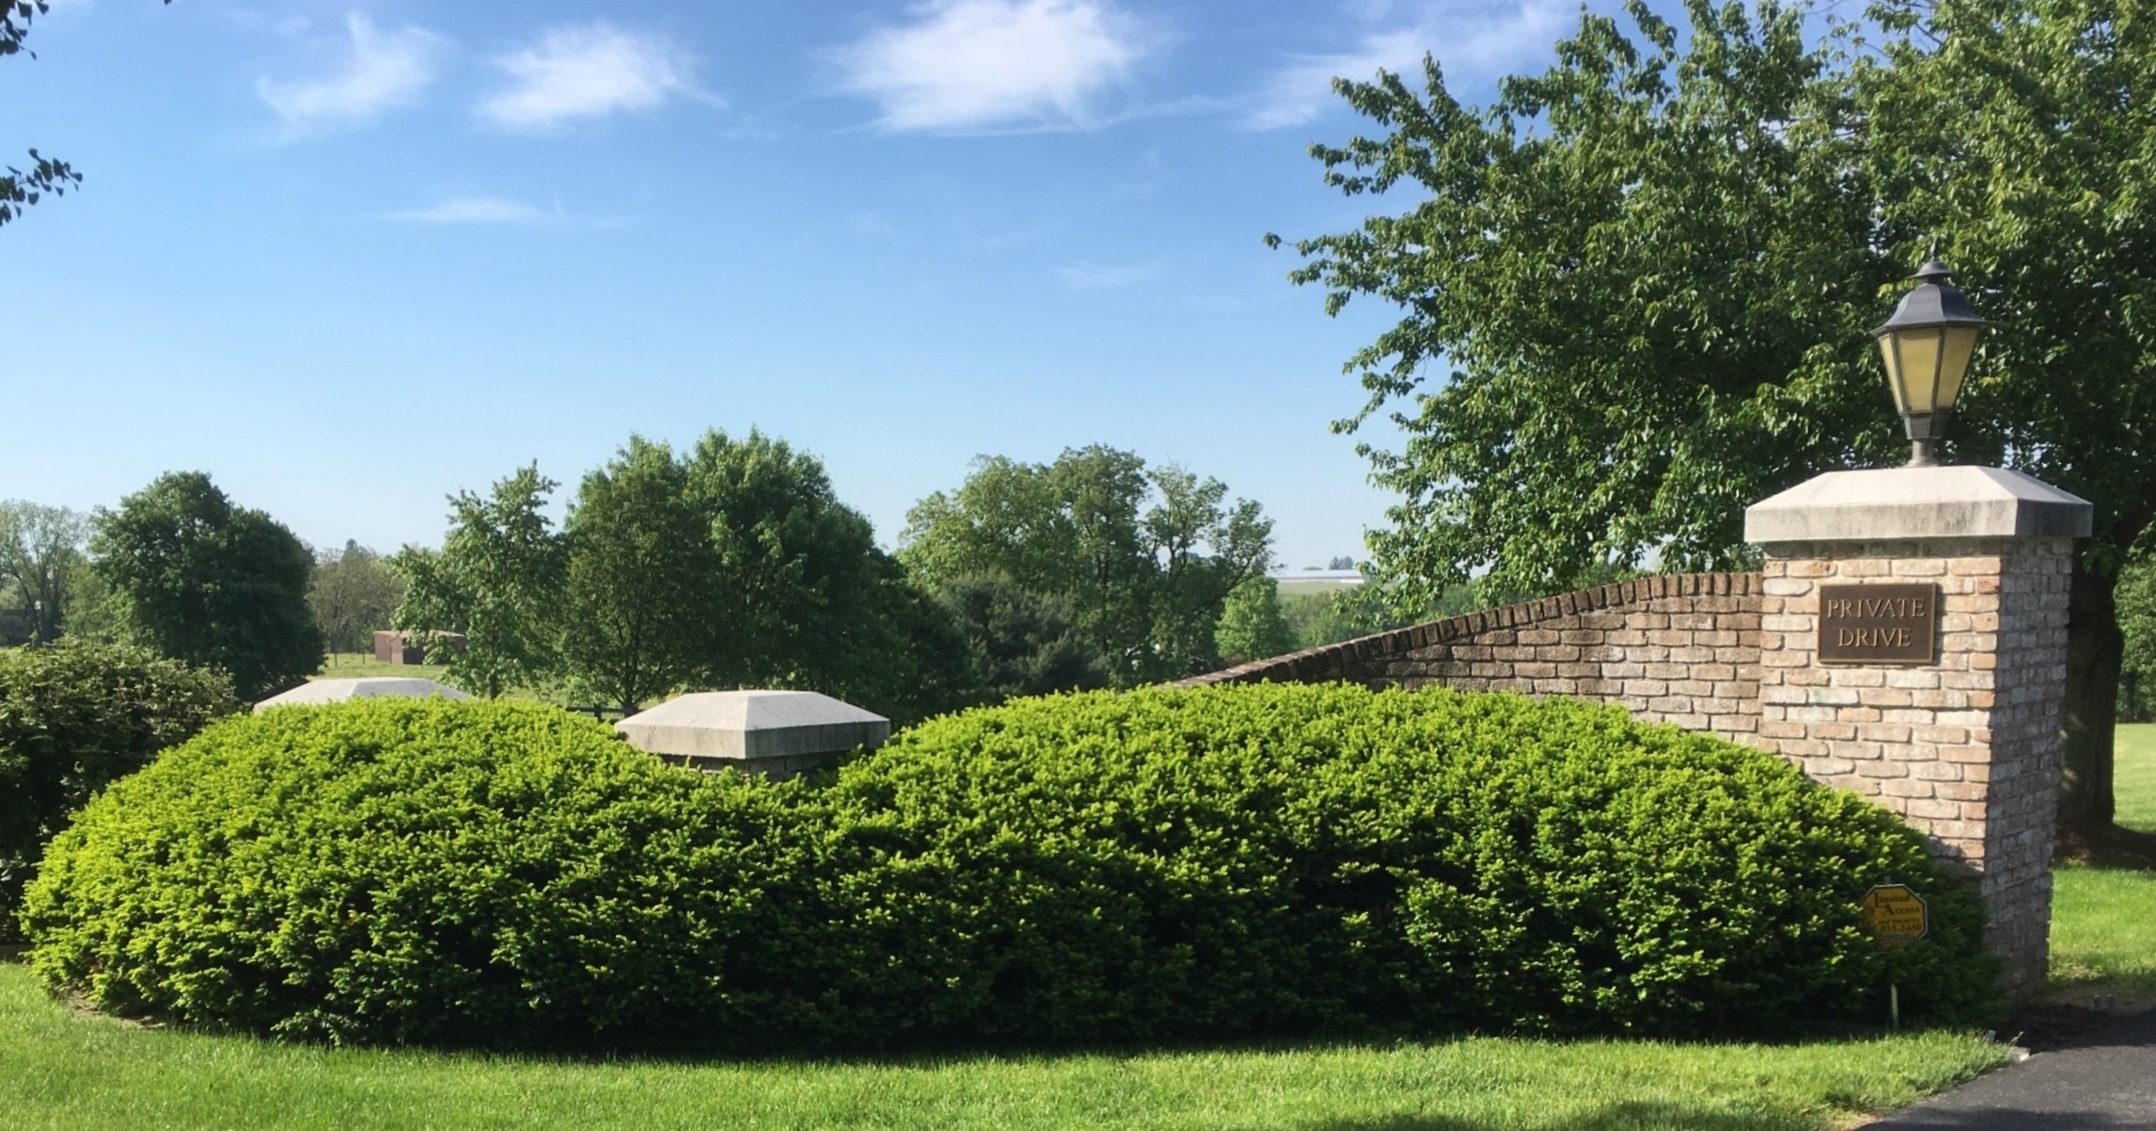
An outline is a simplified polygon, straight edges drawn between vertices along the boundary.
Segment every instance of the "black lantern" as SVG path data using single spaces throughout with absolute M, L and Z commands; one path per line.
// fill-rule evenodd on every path
M 1949 270 L 1937 259 L 1927 259 L 1913 277 L 1923 284 L 1904 296 L 1893 316 L 1874 331 L 1880 345 L 1890 383 L 1912 447 L 1911 467 L 1936 466 L 1933 448 L 1954 409 L 1979 335 L 1988 323 L 1972 310 L 1961 290 L 1948 283 Z

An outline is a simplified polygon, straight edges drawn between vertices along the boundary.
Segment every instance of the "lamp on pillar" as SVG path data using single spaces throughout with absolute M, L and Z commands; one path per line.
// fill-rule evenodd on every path
M 1934 258 L 1923 263 L 1913 277 L 1923 284 L 1904 296 L 1893 316 L 1874 331 L 1881 348 L 1891 387 L 1912 446 L 1911 467 L 1936 466 L 1934 447 L 1954 409 L 1977 339 L 1988 322 L 1977 315 L 1959 288 L 1949 285 L 1947 267 Z

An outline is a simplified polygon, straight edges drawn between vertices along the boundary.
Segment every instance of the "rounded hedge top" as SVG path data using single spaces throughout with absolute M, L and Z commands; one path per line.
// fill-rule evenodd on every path
M 266 1032 L 350 1040 L 515 1043 L 686 1038 L 744 1049 L 1439 1031 L 1726 1033 L 1870 1015 L 1892 976 L 1910 1012 L 1974 1022 L 1996 1005 L 1975 897 L 1930 861 L 1918 836 L 1880 807 L 1815 785 L 1771 755 L 1572 702 L 1331 686 L 1249 685 L 1030 699 L 929 721 L 820 781 L 777 784 L 665 767 L 592 722 L 533 705 L 379 701 L 284 710 L 222 723 L 99 797 L 50 851 L 24 914 L 39 971 L 109 1007 Z M 1890 878 L 1932 899 L 1933 936 L 1902 951 L 1878 952 L 1858 923 L 1855 900 Z

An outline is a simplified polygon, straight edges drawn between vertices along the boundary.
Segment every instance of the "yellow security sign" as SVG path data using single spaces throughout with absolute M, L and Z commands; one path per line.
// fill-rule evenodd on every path
M 1928 932 L 1928 909 L 1925 901 L 1905 884 L 1886 884 L 1873 887 L 1859 901 L 1859 908 L 1872 928 L 1879 946 L 1886 949 L 1901 947 L 1920 939 Z

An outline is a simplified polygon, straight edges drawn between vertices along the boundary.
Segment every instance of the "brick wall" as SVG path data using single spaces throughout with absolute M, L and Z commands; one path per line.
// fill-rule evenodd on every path
M 2072 558 L 2071 541 L 2059 538 L 1777 544 L 1770 549 L 1763 573 L 1759 736 L 1819 781 L 1867 796 L 1893 809 L 1931 838 L 1934 854 L 1979 878 L 1979 889 L 1991 911 L 1990 944 L 2009 964 L 2008 985 L 2029 985 L 2043 978 L 2050 897 L 2049 869 L 2064 671 L 2065 613 Z M 1817 589 L 1822 583 L 1928 581 L 1941 586 L 1938 653 L 1934 665 L 1902 668 L 1820 666 L 1816 663 Z
M 1466 690 L 1501 690 L 1533 695 L 1563 695 L 1622 704 L 1640 718 L 1755 742 L 1759 721 L 1762 575 L 1750 573 L 1659 575 L 1429 623 L 1256 662 L 1183 681 L 1183 687 L 1226 682 L 1314 682 L 1340 680 L 1374 686 L 1418 687 L 1435 684 Z

